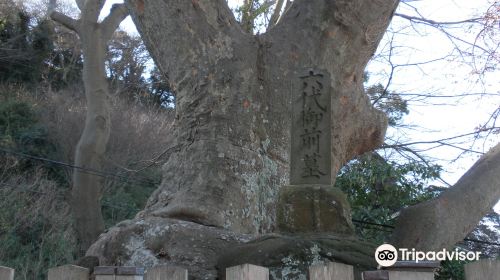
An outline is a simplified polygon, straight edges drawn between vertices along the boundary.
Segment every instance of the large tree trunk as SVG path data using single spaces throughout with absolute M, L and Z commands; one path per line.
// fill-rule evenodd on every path
M 164 166 L 162 185 L 151 197 L 142 216 L 172 217 L 225 228 L 244 233 L 259 233 L 272 231 L 275 225 L 275 205 L 280 187 L 288 183 L 291 113 L 292 83 L 306 67 L 316 67 L 328 72 L 331 78 L 332 94 L 332 174 L 336 174 L 344 163 L 357 155 L 374 148 L 382 142 L 386 127 L 386 117 L 373 108 L 363 90 L 363 71 L 384 33 L 398 2 L 397 0 L 315 0 L 296 0 L 277 25 L 264 34 L 255 36 L 245 32 L 235 20 L 224 0 L 128 0 L 127 4 L 132 12 L 133 19 L 157 65 L 176 91 L 176 116 L 174 132 L 177 148 Z

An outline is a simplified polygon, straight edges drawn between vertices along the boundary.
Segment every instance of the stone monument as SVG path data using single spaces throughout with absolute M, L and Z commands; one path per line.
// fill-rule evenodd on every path
M 331 131 L 332 123 L 331 100 L 332 93 L 331 82 L 328 72 L 315 69 L 307 69 L 293 81 L 292 100 L 291 151 L 290 174 L 290 185 L 281 187 L 277 211 L 277 224 L 279 233 L 321 233 L 350 234 L 354 232 L 351 220 L 350 207 L 343 192 L 332 186 L 332 171 L 331 164 L 332 156 Z

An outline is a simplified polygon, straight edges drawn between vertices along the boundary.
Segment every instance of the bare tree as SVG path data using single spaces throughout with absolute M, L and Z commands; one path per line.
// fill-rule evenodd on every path
M 107 43 L 123 19 L 127 16 L 128 12 L 124 4 L 115 4 L 110 13 L 101 23 L 97 21 L 105 0 L 76 0 L 78 7 L 81 12 L 79 19 L 74 19 L 58 12 L 52 12 L 51 17 L 56 21 L 75 32 L 79 35 L 82 45 L 84 61 L 83 68 L 83 78 L 87 103 L 87 110 L 85 126 L 75 152 L 75 166 L 96 170 L 101 170 L 103 157 L 109 137 L 111 128 L 108 98 L 108 86 L 106 78 L 105 65 Z M 100 200 L 102 184 L 100 177 L 74 169 L 71 204 L 74 218 L 74 224 L 80 243 L 80 248 L 83 253 L 104 229 L 104 224 L 101 209 Z

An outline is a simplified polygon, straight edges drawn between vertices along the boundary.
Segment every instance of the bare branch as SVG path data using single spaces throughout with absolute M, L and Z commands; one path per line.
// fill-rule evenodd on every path
M 281 12 L 284 2 L 284 0 L 278 0 L 275 7 L 274 11 L 271 17 L 267 28 L 269 29 L 270 28 L 274 26 L 278 21 L 280 17 Z
M 103 20 L 102 24 L 102 28 L 103 36 L 105 40 L 109 40 L 114 32 L 115 32 L 119 25 L 129 14 L 129 12 L 125 4 L 114 4 L 111 9 L 110 14 Z
M 478 23 L 483 19 L 481 18 L 475 18 L 467 19 L 459 21 L 436 21 L 428 19 L 421 17 L 417 17 L 399 13 L 395 13 L 394 15 L 399 17 L 404 18 L 413 22 L 422 23 L 426 23 L 432 25 L 457 25 L 467 23 Z
M 386 145 L 385 145 L 380 148 L 387 148 L 402 147 L 415 145 L 422 144 L 426 144 L 445 143 L 445 141 L 447 141 L 461 138 L 469 136 L 476 136 L 481 133 L 493 130 L 499 130 L 500 128 L 500 127 L 491 127 L 489 128 L 485 128 L 478 131 L 463 134 L 449 137 L 441 139 L 426 141 L 417 141 L 413 142 L 396 144 Z
M 393 44 L 394 40 L 394 33 L 390 41 L 390 47 L 389 52 L 388 61 L 391 67 L 391 69 L 388 80 L 385 87 L 383 91 L 378 98 L 375 99 L 372 103 L 372 105 L 374 105 L 388 94 L 388 89 L 391 84 L 396 66 L 393 64 L 392 59 L 392 55 L 394 48 Z
M 61 24 L 69 29 L 78 33 L 79 31 L 78 21 L 57 11 L 53 11 L 50 15 L 53 20 Z

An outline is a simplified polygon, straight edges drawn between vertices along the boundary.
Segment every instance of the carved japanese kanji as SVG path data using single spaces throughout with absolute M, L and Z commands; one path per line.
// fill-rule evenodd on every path
M 290 184 L 331 184 L 331 125 L 330 96 L 331 92 L 330 79 L 326 72 L 314 69 L 309 69 L 298 76 L 292 93 L 294 97 L 292 106 L 293 116 L 291 139 L 291 165 Z

